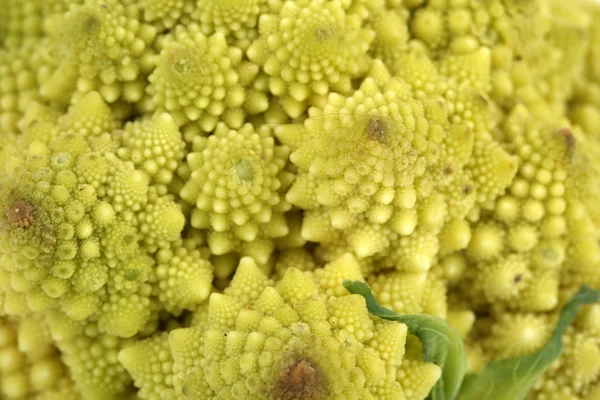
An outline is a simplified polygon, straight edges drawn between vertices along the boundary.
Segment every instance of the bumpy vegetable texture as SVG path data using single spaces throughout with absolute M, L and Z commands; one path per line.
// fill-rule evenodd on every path
M 4 0 L 0 21 L 0 396 L 9 399 L 358 399 L 457 400 L 483 396 L 535 400 L 595 400 L 600 394 L 600 304 L 595 304 L 600 286 L 600 53 L 600 6 L 591 0 L 482 0 Z
M 591 289 L 584 285 L 581 290 L 564 306 L 559 315 L 557 326 L 547 344 L 537 352 L 518 358 L 505 359 L 493 362 L 487 365 L 482 372 L 467 379 L 458 398 L 466 400 L 471 399 L 500 399 L 508 397 L 518 399 L 523 399 L 542 373 L 560 354 L 563 348 L 562 337 L 569 325 L 575 317 L 579 308 L 582 304 L 595 303 L 600 299 L 600 292 Z
M 379 304 L 367 284 L 362 282 L 346 279 L 342 284 L 350 293 L 360 295 L 365 298 L 369 312 L 383 319 L 402 322 L 407 325 L 410 333 L 416 336 L 422 341 L 424 348 L 423 360 L 433 362 L 442 368 L 442 374 L 432 390 L 430 396 L 433 400 L 455 398 L 461 386 L 466 367 L 466 359 L 463 343 L 457 331 L 445 321 L 439 317 L 424 314 L 410 315 L 399 315 Z

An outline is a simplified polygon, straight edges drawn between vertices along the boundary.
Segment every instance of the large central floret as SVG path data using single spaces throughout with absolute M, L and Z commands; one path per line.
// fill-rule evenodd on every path
M 265 72 L 270 76 L 269 89 L 274 95 L 282 96 L 283 106 L 291 116 L 296 117 L 304 111 L 303 102 L 312 95 L 325 96 L 332 88 L 345 94 L 351 90 L 351 79 L 356 77 L 368 68 L 368 59 L 365 53 L 374 36 L 372 31 L 360 27 L 360 18 L 356 15 L 347 15 L 339 1 L 286 1 L 277 15 L 263 14 L 259 21 L 259 39 L 252 44 L 248 51 L 249 58 L 263 67 Z
M 126 133 L 115 129 L 119 125 L 98 93 L 94 92 L 86 96 L 64 116 L 56 120 L 33 122 L 19 143 L 3 148 L 4 161 L 0 181 L 0 253 L 3 273 L 9 275 L 1 286 L 5 293 L 8 313 L 14 314 L 57 309 L 73 320 L 94 320 L 103 331 L 115 336 L 129 337 L 141 330 L 150 318 L 151 281 L 167 292 L 163 299 L 169 309 L 176 312 L 195 306 L 208 296 L 212 277 L 210 264 L 197 254 L 176 253 L 184 259 L 170 270 L 175 277 L 165 274 L 154 276 L 154 262 L 168 263 L 162 259 L 155 260 L 152 254 L 159 248 L 168 249 L 176 245 L 186 220 L 180 208 L 160 185 L 152 183 L 150 177 L 169 183 L 171 169 L 175 169 L 182 156 L 183 140 L 171 117 L 167 114 L 125 127 Z M 137 142 L 130 137 L 132 129 L 140 139 L 150 137 L 155 141 L 154 154 L 137 154 Z M 180 291 L 175 295 L 169 290 L 184 287 L 183 279 L 197 285 L 192 293 Z M 112 137 L 120 137 L 125 143 L 120 149 L 124 159 L 119 158 L 116 151 L 118 144 Z M 149 174 L 137 169 L 128 157 L 143 165 Z M 156 177 L 160 164 L 167 169 Z M 21 155 L 18 145 L 25 150 Z
M 220 118 L 235 128 L 242 125 L 244 115 L 239 108 L 244 100 L 244 92 L 239 82 L 240 77 L 237 70 L 243 54 L 238 48 L 228 46 L 223 34 L 218 33 L 208 37 L 201 33 L 199 26 L 192 24 L 186 28 L 179 26 L 168 36 L 158 57 L 157 66 L 149 78 L 151 85 L 147 88 L 156 109 L 171 113 L 179 125 L 192 121 L 199 121 L 200 127 L 206 131 L 212 131 Z
M 237 131 L 229 129 L 226 125 L 220 124 L 211 137 L 198 139 L 194 145 L 194 151 L 188 155 L 188 162 L 191 172 L 190 178 L 181 191 L 181 197 L 188 202 L 197 205 L 192 214 L 191 223 L 194 228 L 209 229 L 208 242 L 214 254 L 223 254 L 234 250 L 240 241 L 251 242 L 261 238 L 271 238 L 284 236 L 289 231 L 283 213 L 291 206 L 282 198 L 282 194 L 291 180 L 289 174 L 283 170 L 289 151 L 286 146 L 277 146 L 266 125 L 256 130 L 248 123 Z M 268 258 L 269 250 L 259 258 Z
M 396 260 L 398 268 L 412 270 L 428 270 L 439 246 L 437 236 L 448 219 L 461 216 L 453 209 L 449 215 L 448 205 L 457 203 L 446 198 L 468 199 L 466 204 L 473 204 L 472 186 L 464 175 L 463 168 L 471 153 L 474 136 L 465 125 L 449 123 L 445 101 L 441 98 L 433 98 L 422 101 L 414 98 L 411 87 L 399 78 L 391 78 L 380 64 L 383 76 L 378 79 L 367 78 L 358 90 L 349 98 L 332 93 L 323 109 L 311 109 L 310 117 L 304 124 L 304 141 L 291 156 L 291 161 L 299 167 L 299 175 L 285 198 L 292 203 L 306 210 L 302 234 L 306 239 L 326 243 L 336 239 L 341 235 L 347 240 L 356 254 L 362 257 L 385 253 L 392 244 L 402 243 Z M 294 146 L 296 133 L 288 128 L 283 128 L 278 133 L 280 139 Z M 411 248 L 416 251 L 404 251 Z
M 144 393 L 161 390 L 161 395 L 193 400 L 212 398 L 276 400 L 397 399 L 405 399 L 404 388 L 412 399 L 422 400 L 441 373 L 437 366 L 418 360 L 404 360 L 407 327 L 401 323 L 370 319 L 363 296 L 348 294 L 341 284 L 345 277 L 362 279 L 359 265 L 351 255 L 347 254 L 315 272 L 304 273 L 294 268 L 288 269 L 282 279 L 273 285 L 250 258 L 243 258 L 231 283 L 224 293 L 211 295 L 206 314 L 199 325 L 171 331 L 168 340 L 172 360 L 166 356 L 147 365 L 144 356 L 148 350 L 168 347 L 165 338 L 159 336 L 138 343 L 120 353 L 119 358 Z M 173 382 L 171 389 L 158 382 Z
M 66 13 L 57 17 L 49 25 L 50 31 L 57 37 L 56 46 L 62 60 L 55 79 L 63 84 L 62 91 L 74 89 L 73 84 L 77 81 L 77 90 L 84 93 L 98 90 L 105 100 L 112 103 L 121 98 L 131 102 L 139 101 L 143 94 L 143 79 L 152 66 L 151 60 L 153 53 L 150 47 L 156 36 L 156 29 L 151 26 L 140 23 L 136 11 L 126 7 L 117 0 L 106 0 L 102 2 L 88 0 L 80 4 L 73 4 Z

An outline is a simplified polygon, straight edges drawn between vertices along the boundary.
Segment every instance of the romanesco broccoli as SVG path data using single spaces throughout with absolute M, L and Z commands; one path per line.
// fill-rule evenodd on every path
M 185 0 L 4 0 L 0 21 L 0 397 L 13 400 L 212 399 L 310 400 L 367 399 L 495 400 L 507 395 L 513 400 L 596 400 L 600 398 L 600 304 L 600 259 L 600 6 L 594 0 Z M 506 385 L 499 393 L 490 376 Z

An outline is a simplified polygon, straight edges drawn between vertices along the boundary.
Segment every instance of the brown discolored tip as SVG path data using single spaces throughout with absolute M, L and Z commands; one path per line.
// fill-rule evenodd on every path
M 10 224 L 17 224 L 23 226 L 30 226 L 34 221 L 34 216 L 35 210 L 32 204 L 24 200 L 17 200 L 11 204 L 11 206 L 4 210 L 5 216 L 7 220 Z
M 573 133 L 569 128 L 563 128 L 558 131 L 559 135 L 563 138 L 565 145 L 565 156 L 570 159 L 573 157 L 575 151 L 576 145 L 576 139 Z
M 451 164 L 447 164 L 443 169 L 443 173 L 446 175 L 449 175 L 453 173 L 454 172 L 454 168 Z
M 321 375 L 317 367 L 309 360 L 305 358 L 301 358 L 291 364 L 281 372 L 278 383 L 272 393 L 272 398 L 279 400 L 317 400 L 321 398 L 323 391 L 321 379 Z
M 83 26 L 86 33 L 88 33 L 93 34 L 97 32 L 101 25 L 101 21 L 94 15 L 89 15 L 91 16 L 86 17 L 83 23 Z
M 463 186 L 462 191 L 463 196 L 466 196 L 470 194 L 473 190 L 474 189 L 472 185 L 467 184 Z
M 387 135 L 388 129 L 387 125 L 383 119 L 375 116 L 370 118 L 367 124 L 365 131 L 369 140 L 376 140 L 384 144 L 387 140 Z

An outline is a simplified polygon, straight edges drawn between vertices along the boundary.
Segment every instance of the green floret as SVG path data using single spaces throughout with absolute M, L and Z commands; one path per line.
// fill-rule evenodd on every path
M 187 22 L 194 8 L 194 0 L 142 0 L 141 2 L 144 19 L 149 22 L 155 24 L 160 31 L 172 28 L 183 21 Z
M 62 361 L 46 325 L 41 317 L 30 316 L 18 321 L 12 320 L 4 317 L 0 318 L 0 393 L 5 400 L 30 398 L 41 399 L 63 398 L 67 400 L 75 400 L 81 397 L 75 388 L 68 371 Z M 65 397 L 57 397 L 61 395 Z
M 170 353 L 173 358 L 173 388 L 177 397 L 193 399 L 217 398 L 295 399 L 300 398 L 335 399 L 341 396 L 351 399 L 404 399 L 404 394 L 396 379 L 396 369 L 402 362 L 407 332 L 406 326 L 401 323 L 370 319 L 363 296 L 345 294 L 341 283 L 346 277 L 362 279 L 360 270 L 352 255 L 347 255 L 319 271 L 312 277 L 294 268 L 289 269 L 278 283 L 273 285 L 250 259 L 243 260 L 230 286 L 225 293 L 211 295 L 205 324 L 172 331 L 169 336 Z M 156 338 L 121 352 L 119 357 L 134 375 L 136 382 L 141 388 L 157 387 L 150 380 L 157 375 L 141 365 L 143 354 L 139 349 L 154 345 L 164 347 L 164 340 Z M 405 380 L 415 394 L 412 399 L 423 399 L 436 379 L 416 380 L 408 371 Z M 170 362 L 168 357 L 154 363 L 163 366 Z
M 258 35 L 256 27 L 260 14 L 268 10 L 267 5 L 267 0 L 229 0 L 225 1 L 217 0 L 198 0 L 196 8 L 192 14 L 192 18 L 199 23 L 203 33 L 208 35 L 219 32 L 228 37 L 236 46 L 245 51 Z M 270 1 L 270 7 L 279 7 L 279 0 L 274 1 Z
M 422 7 L 411 7 L 410 29 L 413 36 L 433 51 L 458 53 L 463 54 L 474 51 L 483 46 L 488 46 L 500 43 L 506 43 L 521 54 L 531 56 L 532 50 L 548 31 L 550 15 L 548 11 L 548 5 L 546 0 L 537 0 L 524 3 L 500 0 L 492 0 L 483 2 L 456 1 L 452 2 L 438 1 L 429 1 Z M 420 5 L 421 1 L 415 1 Z
M 597 150 L 597 143 L 570 129 L 567 121 L 559 120 L 537 121 L 523 106 L 516 106 L 504 123 L 505 147 L 518 158 L 518 171 L 506 193 L 497 199 L 492 214 L 483 216 L 473 226 L 471 239 L 466 251 L 469 261 L 476 263 L 478 268 L 468 271 L 465 285 L 473 285 L 471 292 L 479 292 L 491 303 L 505 302 L 512 308 L 524 311 L 545 311 L 554 309 L 558 303 L 560 286 L 574 288 L 583 283 L 598 285 L 598 274 L 592 270 L 600 255 L 600 249 L 595 242 L 598 232 L 591 222 L 597 220 L 595 208 L 587 199 L 596 198 L 598 170 L 588 161 Z M 587 146 L 580 146 L 579 140 L 584 140 Z
M 408 13 L 404 9 L 396 10 L 390 10 L 382 8 L 370 14 L 366 24 L 375 32 L 375 37 L 371 45 L 369 50 L 373 57 L 380 60 L 389 68 L 391 68 L 398 63 L 403 54 L 407 51 L 409 35 L 407 27 L 407 23 Z
M 184 309 L 192 310 L 208 298 L 211 291 L 212 273 L 212 265 L 207 260 L 203 259 L 201 253 L 196 250 L 191 251 L 179 247 L 176 251 L 162 250 L 156 256 L 159 263 L 156 268 L 157 283 L 159 288 L 159 299 L 165 310 L 177 315 Z
M 426 270 L 430 267 L 439 248 L 437 237 L 447 219 L 462 217 L 458 214 L 449 215 L 445 193 L 462 192 L 462 197 L 468 196 L 463 186 L 454 184 L 455 177 L 462 178 L 460 173 L 471 153 L 473 137 L 469 130 L 448 121 L 444 101 L 436 99 L 420 101 L 415 99 L 411 87 L 399 78 L 391 78 L 382 65 L 378 64 L 378 79 L 367 78 L 355 94 L 347 97 L 332 93 L 323 109 L 312 109 L 302 132 L 279 130 L 278 135 L 284 143 L 296 143 L 295 135 L 306 139 L 291 155 L 290 160 L 299 167 L 298 176 L 285 197 L 288 201 L 306 210 L 302 234 L 308 240 L 330 243 L 338 237 L 331 231 L 338 231 L 360 258 L 385 253 L 395 248 L 389 262 L 400 269 Z M 444 130 L 449 130 L 449 135 L 443 135 Z
M 82 4 L 86 1 L 84 0 L 49 0 L 43 2 L 43 7 L 45 16 L 50 16 L 51 18 L 53 14 L 63 14 L 68 10 L 71 5 Z
M 523 356 L 538 351 L 545 345 L 549 338 L 552 330 L 546 315 L 517 313 L 513 314 L 504 313 L 496 317 L 491 324 L 490 331 L 490 336 L 483 341 L 484 348 L 493 359 L 498 359 Z
M 58 54 L 62 54 L 64 59 L 57 73 L 57 79 L 64 78 L 64 73 L 76 71 L 74 77 L 77 83 L 77 91 L 83 94 L 97 90 L 107 102 L 112 103 L 121 98 L 133 103 L 142 99 L 144 86 L 143 78 L 153 66 L 152 59 L 153 51 L 149 48 L 156 36 L 156 30 L 152 26 L 140 23 L 139 11 L 130 7 L 126 7 L 117 0 L 109 0 L 101 2 L 89 0 L 82 4 L 71 6 L 67 12 L 50 21 L 50 29 L 54 36 Z
M 17 47 L 11 48 L 0 48 L 0 127 L 3 136 L 8 133 L 17 133 L 19 121 L 31 106 L 34 101 L 40 100 L 39 88 L 47 82 L 53 70 L 53 63 L 50 59 L 47 48 L 50 44 L 48 40 L 39 40 L 29 39 Z
M 600 275 L 600 7 L 594 0 L 71 0 L 0 0 L 0 397 L 9 400 L 235 400 L 492 400 L 600 400 L 600 307 L 597 303 Z
M 140 399 L 149 400 L 161 400 L 168 399 L 173 387 L 173 360 L 170 351 L 167 331 L 147 339 L 142 340 L 120 351 L 118 357 L 119 362 L 123 365 L 132 376 L 136 385 L 140 389 L 137 394 Z
M 3 11 L 0 17 L 0 44 L 9 47 L 17 48 L 25 41 L 30 38 L 36 38 L 42 36 L 43 20 L 44 16 L 42 10 L 44 2 L 36 0 L 29 1 L 13 0 L 7 0 L 3 5 Z
M 286 235 L 288 228 L 283 212 L 288 210 L 290 206 L 283 198 L 282 193 L 290 182 L 289 173 L 283 170 L 288 153 L 287 147 L 276 145 L 270 129 L 265 125 L 256 130 L 249 123 L 237 130 L 231 130 L 224 124 L 219 124 L 213 135 L 197 140 L 187 158 L 191 176 L 180 192 L 181 197 L 186 201 L 196 205 L 191 217 L 191 225 L 196 228 L 208 229 L 208 243 L 213 253 L 219 255 L 234 251 L 241 241 L 256 244 L 259 239 L 263 238 L 268 240 Z M 267 254 L 272 250 L 272 243 Z
M 269 76 L 269 89 L 272 94 L 280 97 L 283 108 L 291 117 L 297 117 L 303 113 L 306 107 L 306 100 L 313 96 L 324 97 L 331 91 L 346 93 L 351 92 L 351 79 L 357 77 L 366 71 L 369 61 L 365 53 L 374 37 L 373 32 L 360 26 L 361 21 L 359 15 L 347 15 L 339 1 L 303 1 L 286 1 L 280 9 L 261 16 L 259 23 L 260 38 L 248 48 L 248 57 L 261 66 Z
M 598 394 L 598 378 L 600 374 L 600 347 L 598 342 L 600 305 L 594 304 L 583 306 L 572 326 L 568 327 L 562 339 L 564 348 L 561 355 L 546 371 L 535 384 L 527 396 L 527 400 L 547 399 L 552 400 L 576 400 L 580 399 L 591 400 Z M 530 354 L 533 350 L 538 349 L 544 345 L 550 333 L 549 321 L 554 320 L 543 314 L 504 314 L 494 320 L 491 327 L 492 335 L 482 341 L 494 359 L 501 358 L 506 355 Z M 480 330 L 488 330 L 490 321 L 482 320 Z
M 57 307 L 76 321 L 93 317 L 105 331 L 116 336 L 132 336 L 144 327 L 150 316 L 150 272 L 155 262 L 150 255 L 158 248 L 169 248 L 171 241 L 178 239 L 185 223 L 181 209 L 160 187 L 150 186 L 148 176 L 107 149 L 117 149 L 118 144 L 110 139 L 117 124 L 99 94 L 94 92 L 86 96 L 65 115 L 58 119 L 53 128 L 51 122 L 44 125 L 59 132 L 47 136 L 47 143 L 37 141 L 20 143 L 24 158 L 19 162 L 11 157 L 16 148 L 4 148 L 3 159 L 15 161 L 13 168 L 2 170 L 2 253 L 5 261 L 1 267 L 10 273 L 10 280 L 2 285 L 25 295 L 29 309 L 35 312 Z M 211 279 L 210 275 L 202 275 L 208 284 Z M 122 148 L 127 155 L 133 148 Z
M 186 27 L 179 26 L 165 39 L 157 60 L 157 66 L 149 78 L 150 84 L 147 89 L 152 98 L 153 106 L 158 112 L 167 111 L 172 115 L 179 126 L 190 121 L 197 121 L 201 129 L 207 132 L 212 131 L 220 119 L 234 128 L 238 128 L 244 123 L 244 114 L 240 107 L 244 101 L 245 93 L 240 81 L 242 53 L 239 48 L 228 46 L 224 34 L 216 33 L 211 36 L 205 36 L 198 25 L 192 24 Z
M 95 323 L 79 323 L 77 327 L 70 328 L 66 336 L 57 341 L 58 346 L 62 353 L 63 360 L 68 367 L 78 390 L 79 390 L 83 399 L 112 399 L 123 394 L 130 383 L 132 379 L 118 360 L 118 354 L 120 350 L 127 346 L 127 341 L 104 333 L 99 332 Z
M 173 177 L 173 173 L 178 167 L 184 156 L 185 144 L 173 119 L 169 114 L 165 113 L 149 120 L 127 124 L 121 137 L 122 147 L 119 151 L 119 157 L 133 162 L 136 167 L 144 170 L 150 177 L 154 181 L 161 184 L 169 184 Z
M 427 274 L 422 272 L 391 272 L 378 275 L 370 284 L 374 292 L 377 293 L 378 298 L 383 306 L 391 309 L 398 313 L 405 314 L 416 314 L 423 311 L 422 303 L 427 278 Z

